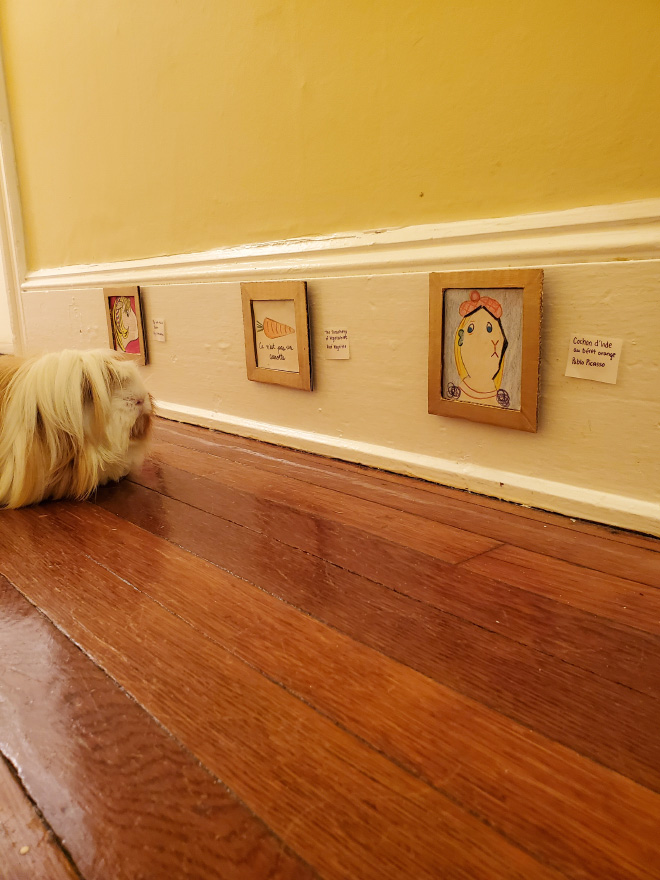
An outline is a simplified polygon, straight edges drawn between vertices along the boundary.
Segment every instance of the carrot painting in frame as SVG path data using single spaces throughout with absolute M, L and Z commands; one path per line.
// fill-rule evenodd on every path
M 104 305 L 108 326 L 109 339 L 110 347 L 139 364 L 146 364 L 147 356 L 139 289 L 137 286 L 104 289 Z
M 429 282 L 429 352 L 428 397 L 430 413 L 533 432 L 537 431 L 538 385 L 541 307 L 543 272 L 539 269 L 506 269 L 477 271 L 432 273 Z
M 250 380 L 311 391 L 312 386 L 306 282 L 302 281 L 278 281 L 274 282 L 249 282 L 241 284 L 247 375 Z

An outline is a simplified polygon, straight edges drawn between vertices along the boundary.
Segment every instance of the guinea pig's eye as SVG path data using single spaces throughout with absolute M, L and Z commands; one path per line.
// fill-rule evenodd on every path
M 470 323 L 467 329 L 467 331 L 470 335 L 474 330 L 474 323 Z
M 489 321 L 486 326 L 487 331 L 488 333 L 492 333 L 493 328 L 491 323 Z

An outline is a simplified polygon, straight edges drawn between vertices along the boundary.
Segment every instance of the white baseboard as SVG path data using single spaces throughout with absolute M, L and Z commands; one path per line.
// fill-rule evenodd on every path
M 173 420 L 197 425 L 362 464 L 526 505 L 644 533 L 660 536 L 660 505 L 625 496 L 588 489 L 572 485 L 465 463 L 308 431 L 294 429 L 198 408 L 157 400 L 155 404 L 158 415 Z
M 570 263 L 657 259 L 660 252 L 660 198 L 494 219 L 458 221 L 228 247 L 198 253 L 43 269 L 28 273 L 22 286 L 24 291 L 66 289 L 117 284 L 169 284 L 208 281 L 234 281 L 435 271 L 457 268 L 488 268 L 506 266 L 545 266 Z

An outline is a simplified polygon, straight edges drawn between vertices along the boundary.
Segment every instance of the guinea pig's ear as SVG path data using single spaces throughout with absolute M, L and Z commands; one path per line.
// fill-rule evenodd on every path
M 102 427 L 102 407 L 97 393 L 95 393 L 93 381 L 87 373 L 84 373 L 82 378 L 81 387 L 81 393 L 83 410 L 84 432 L 89 436 L 97 436 L 101 433 Z
M 109 401 L 112 394 L 111 380 L 109 371 L 97 369 L 95 365 L 88 365 L 88 369 L 83 372 L 81 383 L 81 389 L 83 409 L 84 429 L 87 436 L 91 438 L 99 438 L 104 434 L 109 406 Z
M 117 359 L 111 359 L 106 363 L 105 380 L 108 397 L 112 398 L 114 394 L 122 388 L 123 382 L 121 370 L 122 362 Z

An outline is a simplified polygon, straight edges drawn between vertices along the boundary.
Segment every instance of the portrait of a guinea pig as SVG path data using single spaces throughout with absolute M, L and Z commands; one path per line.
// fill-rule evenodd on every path
M 0 507 L 17 508 L 48 499 L 85 499 L 100 485 L 119 480 L 140 465 L 145 457 L 152 416 L 152 401 L 135 364 L 111 350 L 74 351 L 68 350 L 25 360 L 7 356 L 0 356 Z

